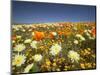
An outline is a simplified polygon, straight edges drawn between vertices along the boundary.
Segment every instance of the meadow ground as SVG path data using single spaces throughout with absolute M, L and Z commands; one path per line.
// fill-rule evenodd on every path
M 22 24 L 12 25 L 12 72 L 15 73 L 27 73 L 40 72 L 44 72 L 63 71 L 69 71 L 76 70 L 95 69 L 96 67 L 96 24 L 93 22 L 80 22 L 76 23 L 70 22 L 62 22 L 58 23 L 46 23 L 32 24 L 26 25 L 28 24 Z

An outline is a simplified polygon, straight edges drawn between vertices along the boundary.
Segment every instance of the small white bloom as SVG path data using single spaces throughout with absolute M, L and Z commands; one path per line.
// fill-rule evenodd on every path
M 89 39 L 96 39 L 92 37 L 91 34 L 91 30 L 86 30 L 84 31 L 86 35 L 87 35 Z
M 82 40 L 80 41 L 85 41 L 85 38 L 83 37 L 79 38 Z
M 27 39 L 23 42 L 26 43 L 30 43 L 31 41 L 31 39 Z
M 32 31 L 32 29 L 27 30 L 30 31 Z
M 84 30 L 85 33 L 89 31 L 88 30 Z
M 34 65 L 33 63 L 31 64 L 30 64 L 27 66 L 26 67 L 24 70 L 24 73 L 28 73 L 30 70 Z
M 92 36 L 90 34 L 90 31 L 88 30 L 84 30 L 84 32 L 88 37 Z
M 60 52 L 62 48 L 61 49 L 61 45 L 56 44 L 52 45 L 52 47 L 50 49 L 50 53 L 55 56 L 56 55 Z
M 86 34 L 89 38 L 91 35 L 87 32 L 86 33 Z
M 78 34 L 76 34 L 76 37 L 80 39 L 81 41 L 85 41 L 85 39 L 82 35 Z
M 12 25 L 12 28 L 17 31 L 19 30 L 18 26 L 16 25 Z
M 89 33 L 91 33 L 91 30 L 88 30 Z
M 34 61 L 38 62 L 42 60 L 42 55 L 40 54 L 35 54 L 34 57 Z
M 87 29 L 89 30 L 84 30 L 85 33 L 88 33 L 86 32 L 91 33 L 91 30 Z
M 78 34 L 76 34 L 76 37 L 82 37 L 82 35 Z
M 12 40 L 12 43 L 15 43 L 15 40 Z
M 94 40 L 96 38 L 92 37 L 89 37 L 89 39 Z
M 16 55 L 15 55 L 14 59 L 12 61 L 12 65 L 21 66 L 23 64 L 24 64 L 26 57 L 23 55 L 18 55 L 20 54 Z
M 31 46 L 33 48 L 37 49 L 37 43 L 39 42 L 35 41 L 32 41 Z
M 74 40 L 74 44 L 78 44 L 78 40 Z
M 21 30 L 24 32 L 27 30 L 23 29 Z
M 76 52 L 72 50 L 68 52 L 68 56 L 72 61 L 72 62 L 76 61 L 77 63 L 80 58 L 80 55 Z
M 33 37 L 35 34 L 33 31 L 32 33 Z
M 21 36 L 19 35 L 16 36 L 17 39 L 21 39 Z
M 52 32 L 52 33 L 55 37 L 57 34 L 56 32 Z
M 19 44 L 14 47 L 14 51 L 16 51 L 20 52 L 24 50 L 26 48 L 24 44 Z

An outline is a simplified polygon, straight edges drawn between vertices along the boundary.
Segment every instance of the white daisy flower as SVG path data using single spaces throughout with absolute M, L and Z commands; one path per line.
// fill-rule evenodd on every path
M 24 50 L 26 48 L 24 44 L 19 44 L 14 47 L 14 51 L 16 51 L 20 52 Z
M 37 49 L 37 43 L 39 42 L 35 41 L 32 41 L 31 46 L 33 48 Z
M 74 44 L 78 44 L 79 43 L 78 40 L 74 40 Z
M 52 32 L 52 35 L 56 36 L 58 34 L 56 32 Z
M 12 65 L 21 66 L 23 64 L 24 64 L 26 57 L 23 55 L 18 55 L 20 54 L 16 55 L 15 55 L 14 59 L 12 61 Z
M 12 40 L 12 43 L 15 43 L 15 40 Z
M 52 45 L 52 47 L 50 49 L 50 54 L 51 54 L 55 56 L 56 55 L 60 52 L 62 48 L 61 49 L 61 45 L 57 44 L 56 44 Z
M 42 60 L 42 55 L 40 54 L 36 54 L 33 56 L 34 60 L 34 61 L 38 62 Z
M 68 52 L 68 56 L 72 61 L 73 63 L 74 61 L 78 62 L 80 58 L 80 55 L 76 52 L 72 50 Z
M 27 39 L 23 42 L 26 43 L 31 43 L 32 40 L 31 39 Z

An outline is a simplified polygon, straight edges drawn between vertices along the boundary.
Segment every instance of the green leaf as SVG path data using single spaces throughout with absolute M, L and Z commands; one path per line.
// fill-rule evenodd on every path
M 30 71 L 31 72 L 39 72 L 39 68 L 35 62 L 34 65 Z

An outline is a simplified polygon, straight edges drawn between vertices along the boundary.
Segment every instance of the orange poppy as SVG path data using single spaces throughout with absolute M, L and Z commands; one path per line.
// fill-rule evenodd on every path
M 91 30 L 94 37 L 96 36 L 96 29 L 94 28 Z
M 81 28 L 79 31 L 79 34 L 83 34 L 84 32 L 83 28 L 82 30 Z
M 42 32 L 36 31 L 34 36 L 35 40 L 40 41 L 38 40 L 42 40 L 45 36 L 44 32 Z
M 16 40 L 16 35 L 13 35 L 12 38 L 12 40 Z
M 60 31 L 58 31 L 58 33 L 60 36 L 64 34 L 64 32 Z

